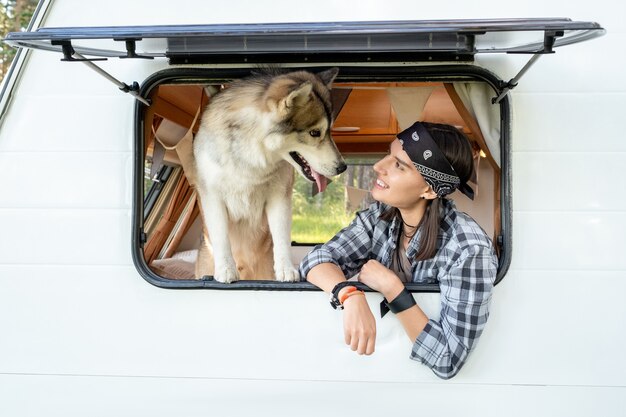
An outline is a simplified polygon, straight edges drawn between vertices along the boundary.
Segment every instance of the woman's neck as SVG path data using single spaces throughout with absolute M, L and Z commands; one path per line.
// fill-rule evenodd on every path
M 398 208 L 405 228 L 409 232 L 413 232 L 417 227 L 421 221 L 425 213 L 427 205 L 427 200 L 419 200 L 415 206 L 404 208 Z

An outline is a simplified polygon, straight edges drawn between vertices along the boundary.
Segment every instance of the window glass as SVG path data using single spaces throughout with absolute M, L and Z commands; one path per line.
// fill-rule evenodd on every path
M 372 165 L 387 152 L 390 143 L 409 120 L 421 120 L 454 125 L 468 135 L 474 149 L 476 176 L 472 185 L 477 195 L 473 202 L 456 191 L 452 196 L 460 210 L 469 213 L 500 246 L 507 240 L 502 237 L 502 227 L 509 214 L 501 211 L 500 184 L 508 185 L 493 157 L 507 157 L 507 152 L 489 154 L 477 123 L 471 119 L 452 83 L 430 81 L 337 82 L 333 84 L 333 95 L 339 97 L 334 103 L 336 112 L 332 135 L 348 166 L 346 171 L 334 178 L 323 193 L 313 194 L 313 184 L 295 173 L 292 201 L 292 259 L 295 266 L 314 245 L 327 241 L 352 221 L 356 212 L 366 208 L 373 202 L 369 193 L 375 176 Z M 179 81 L 154 85 L 150 93 L 151 106 L 146 108 L 141 123 L 143 158 L 141 189 L 143 216 L 137 217 L 142 245 L 137 252 L 146 268 L 144 275 L 174 282 L 171 286 L 206 286 L 207 276 L 197 277 L 196 264 L 203 233 L 203 222 L 198 198 L 183 149 L 185 140 L 191 141 L 199 123 L 201 112 L 210 101 L 210 97 L 229 87 L 228 82 L 202 82 L 196 75 L 191 82 Z M 271 280 L 269 276 L 258 276 L 257 280 Z M 308 284 L 280 284 L 296 286 Z

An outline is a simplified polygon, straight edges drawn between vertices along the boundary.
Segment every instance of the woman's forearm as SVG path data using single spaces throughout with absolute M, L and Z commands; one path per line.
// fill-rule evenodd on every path
M 396 315 L 402 324 L 408 337 L 414 342 L 429 321 L 429 319 L 417 304 L 397 314 Z M 381 291 L 382 295 L 389 301 L 394 300 L 405 288 L 404 284 L 396 277 L 394 279 L 390 279 L 382 286 Z
M 327 293 L 330 293 L 336 284 L 346 280 L 345 276 L 339 267 L 332 263 L 323 263 L 318 265 L 317 265 L 311 269 L 306 277 L 307 281 L 320 288 Z
M 414 342 L 425 327 L 429 320 L 429 319 L 417 304 L 397 314 L 396 315 L 402 324 L 408 337 Z
M 361 355 L 370 355 L 375 351 L 376 331 L 376 323 L 365 297 L 362 293 L 345 299 L 343 314 L 345 343 L 354 351 Z M 347 281 L 341 269 L 336 265 L 332 263 L 323 263 L 312 268 L 307 275 L 307 280 L 329 294 L 337 284 Z M 349 288 L 344 286 L 339 293 L 340 297 Z
M 320 288 L 327 293 L 330 293 L 336 284 L 346 280 L 343 273 L 339 267 L 332 263 L 324 263 L 316 266 L 310 270 L 307 276 L 307 281 Z M 417 304 L 416 305 L 406 310 L 401 312 L 396 315 L 402 324 L 408 337 L 414 342 L 427 324 L 429 319 Z M 402 289 L 392 288 L 388 295 L 391 294 L 389 298 L 393 299 Z M 404 288 L 402 283 L 400 288 Z

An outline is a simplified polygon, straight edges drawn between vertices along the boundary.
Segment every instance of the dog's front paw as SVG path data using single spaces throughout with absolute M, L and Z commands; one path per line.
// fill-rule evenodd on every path
M 214 279 L 219 282 L 224 283 L 229 283 L 240 280 L 239 274 L 235 265 L 225 264 L 227 265 L 219 265 L 221 266 L 216 265 L 214 275 Z
M 296 282 L 300 280 L 300 276 L 298 272 L 291 263 L 288 262 L 283 264 L 275 264 L 275 272 L 276 280 L 282 282 Z

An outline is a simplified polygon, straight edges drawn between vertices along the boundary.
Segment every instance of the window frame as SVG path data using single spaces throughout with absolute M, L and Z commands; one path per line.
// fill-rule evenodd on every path
M 145 106 L 137 100 L 134 112 L 134 153 L 131 248 L 134 265 L 142 277 L 151 284 L 161 288 L 175 289 L 196 288 L 224 290 L 246 290 L 319 291 L 317 287 L 307 282 L 286 283 L 266 280 L 247 280 L 226 284 L 211 280 L 177 280 L 161 277 L 150 269 L 143 256 L 143 246 L 146 237 L 143 232 L 144 176 L 144 122 Z M 479 66 L 462 64 L 438 65 L 409 65 L 402 63 L 386 66 L 372 66 L 365 64 L 361 66 L 351 66 L 331 65 L 339 68 L 339 73 L 336 82 L 399 81 L 427 81 L 432 82 L 477 81 L 484 82 L 492 87 L 495 96 L 506 86 L 505 82 L 493 73 Z M 500 125 L 501 129 L 500 148 L 501 167 L 500 182 L 500 234 L 494 244 L 499 246 L 500 253 L 496 284 L 502 281 L 510 266 L 512 250 L 512 220 L 510 124 L 511 120 L 509 94 L 500 101 Z M 156 72 L 147 78 L 142 84 L 139 92 L 142 97 L 148 97 L 151 91 L 160 84 L 166 83 L 170 84 L 195 82 L 202 83 L 223 83 L 249 75 L 255 68 L 208 68 L 187 67 L 183 68 L 172 68 Z M 411 292 L 423 292 L 434 293 L 439 292 L 439 285 L 433 284 L 407 283 L 406 288 Z M 316 70 L 330 65 L 317 65 L 308 67 L 289 67 L 288 70 Z

